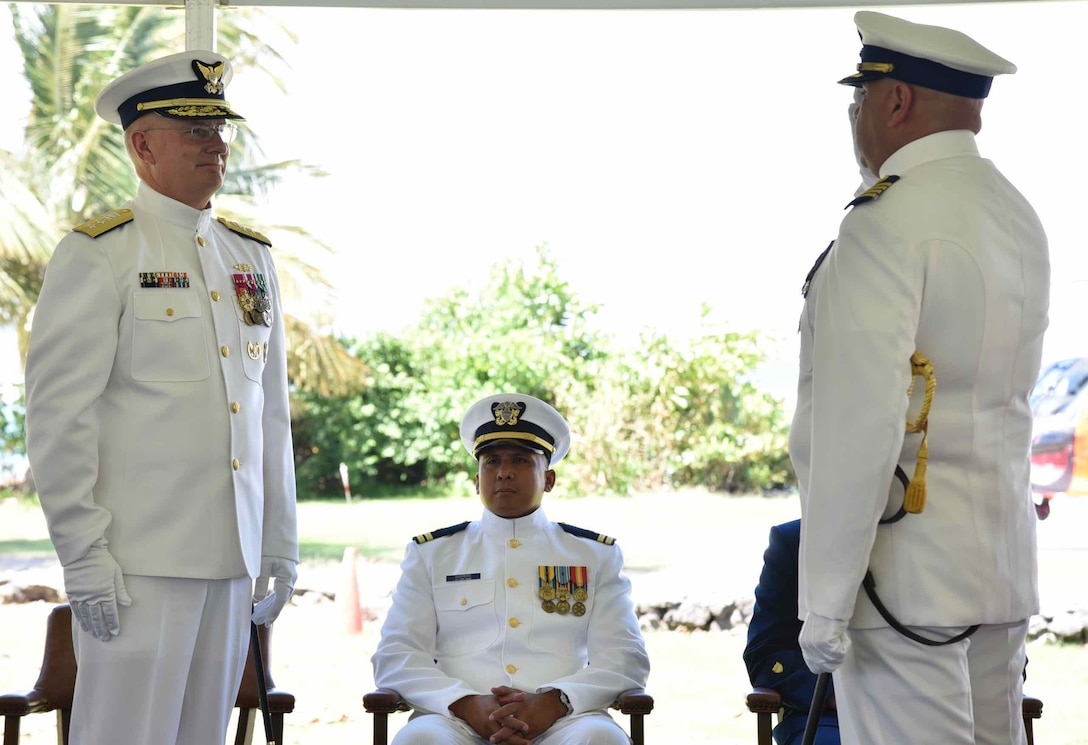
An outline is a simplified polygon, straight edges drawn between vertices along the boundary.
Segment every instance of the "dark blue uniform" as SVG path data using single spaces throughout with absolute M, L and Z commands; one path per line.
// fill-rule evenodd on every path
M 764 565 L 755 594 L 756 600 L 743 656 L 752 686 L 774 689 L 781 695 L 784 707 L 783 718 L 773 731 L 774 741 L 780 745 L 797 745 L 801 743 L 815 687 L 816 677 L 806 666 L 797 641 L 803 623 L 798 618 L 798 559 L 800 536 L 800 519 L 771 527 L 768 547 L 764 555 Z M 816 745 L 839 745 L 838 720 L 834 710 L 824 710 L 816 739 Z M 828 697 L 833 696 L 833 688 L 829 683 Z

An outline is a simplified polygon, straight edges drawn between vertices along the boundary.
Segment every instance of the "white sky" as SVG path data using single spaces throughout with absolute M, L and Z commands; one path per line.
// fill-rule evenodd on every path
M 300 223 L 339 250 L 326 270 L 338 283 L 336 330 L 361 336 L 377 329 L 398 330 L 416 319 L 425 298 L 456 286 L 482 283 L 491 264 L 504 257 L 532 257 L 535 245 L 548 242 L 562 272 L 586 300 L 602 303 L 601 325 L 628 339 L 648 325 L 673 333 L 695 332 L 703 301 L 734 328 L 760 327 L 780 333 L 786 344 L 768 382 L 777 394 L 792 396 L 801 283 L 816 256 L 831 241 L 858 180 L 845 115 L 852 91 L 834 82 L 854 70 L 860 46 L 850 9 L 731 11 L 516 11 L 331 9 L 279 9 L 271 11 L 301 38 L 289 56 L 288 95 L 265 86 L 253 71 L 240 71 L 227 96 L 257 132 L 270 159 L 297 158 L 328 170 L 329 178 L 288 183 L 267 204 L 269 222 Z M 1085 351 L 1076 321 L 1085 314 L 1074 281 L 1088 279 L 1085 173 L 1088 169 L 1082 52 L 1088 2 L 1076 1 L 880 8 L 911 20 L 958 27 L 1020 66 L 1019 74 L 997 79 L 985 110 L 980 147 L 1033 202 L 1050 234 L 1055 282 L 1049 357 Z M 0 92 L 22 91 L 6 8 L 0 14 Z M 15 147 L 20 133 L 7 116 L 0 124 L 0 147 Z

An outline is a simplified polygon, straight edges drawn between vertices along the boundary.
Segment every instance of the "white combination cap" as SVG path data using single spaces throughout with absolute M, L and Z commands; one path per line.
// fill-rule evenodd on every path
M 858 11 L 854 19 L 863 45 L 856 73 L 838 81 L 844 85 L 859 86 L 865 82 L 886 77 L 955 95 L 978 99 L 987 97 L 994 75 L 1016 73 L 1016 66 L 961 32 L 943 27 L 919 24 L 874 11 Z
M 104 88 L 96 99 L 95 110 L 102 119 L 126 128 L 135 120 L 146 114 L 155 113 L 168 117 L 185 120 L 217 118 L 244 119 L 233 111 L 225 98 L 225 90 L 232 77 L 232 66 L 226 58 L 215 52 L 207 50 L 191 50 L 154 60 L 119 77 Z
M 568 424 L 559 412 L 543 401 L 532 396 L 516 393 L 502 393 L 482 398 L 469 407 L 462 420 L 460 427 L 461 440 L 469 453 L 478 458 L 481 451 L 497 445 L 513 445 L 546 455 L 550 466 L 554 466 L 564 458 L 570 447 L 570 432 Z

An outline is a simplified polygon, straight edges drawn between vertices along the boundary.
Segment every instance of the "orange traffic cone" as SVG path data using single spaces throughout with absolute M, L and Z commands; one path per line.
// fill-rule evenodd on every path
M 344 551 L 342 562 L 342 573 L 340 590 L 336 596 L 336 602 L 340 609 L 344 633 L 351 634 L 357 634 L 362 632 L 363 624 L 363 616 L 360 601 L 357 573 L 357 548 L 348 546 Z

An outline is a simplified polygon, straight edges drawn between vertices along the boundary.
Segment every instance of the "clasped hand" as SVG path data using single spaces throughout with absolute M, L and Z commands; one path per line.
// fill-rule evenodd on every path
M 477 734 L 493 743 L 506 743 L 510 745 L 529 745 L 533 738 L 543 733 L 567 711 L 554 691 L 539 694 L 531 693 L 505 686 L 491 688 L 491 695 L 466 696 L 450 706 L 451 712 L 466 722 Z

